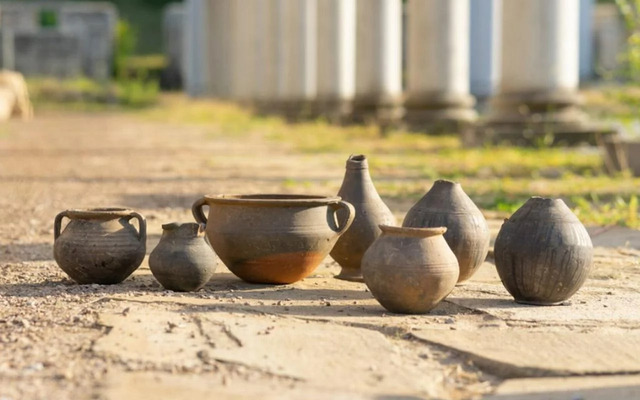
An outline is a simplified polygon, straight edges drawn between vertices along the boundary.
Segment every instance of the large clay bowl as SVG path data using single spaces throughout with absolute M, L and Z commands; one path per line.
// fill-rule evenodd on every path
M 355 213 L 353 206 L 337 197 L 272 194 L 258 194 L 254 195 L 224 195 L 206 196 L 193 203 L 192 211 L 196 221 L 207 224 L 206 233 L 212 247 L 230 271 L 245 281 L 255 283 L 286 284 L 296 282 L 310 275 L 329 253 L 340 235 L 348 229 L 354 219 Z M 208 218 L 204 215 L 203 208 L 206 204 L 209 208 Z M 339 221 L 337 210 L 346 210 L 338 215 L 342 217 Z

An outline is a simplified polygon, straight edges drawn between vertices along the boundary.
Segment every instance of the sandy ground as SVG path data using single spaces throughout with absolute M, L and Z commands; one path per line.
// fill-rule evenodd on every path
M 586 286 L 567 303 L 554 307 L 529 307 L 512 302 L 489 261 L 468 284 L 460 286 L 428 316 L 391 315 L 379 306 L 363 284 L 335 280 L 339 268 L 329 257 L 311 277 L 290 286 L 247 285 L 221 267 L 203 291 L 183 294 L 166 291 L 153 279 L 146 262 L 122 285 L 76 285 L 55 264 L 52 255 L 54 217 L 59 211 L 71 208 L 118 206 L 132 207 L 146 216 L 149 230 L 148 253 L 157 244 L 163 222 L 191 221 L 190 205 L 203 194 L 290 191 L 287 181 L 302 180 L 338 188 L 343 166 L 327 165 L 323 158 L 299 154 L 252 136 L 237 140 L 207 137 L 203 128 L 152 123 L 127 115 L 104 114 L 88 115 L 61 113 L 42 114 L 35 122 L 4 124 L 0 133 L 0 400 L 41 399 L 252 398 L 429 398 L 458 399 L 490 397 L 498 399 L 567 398 L 640 398 L 640 232 L 608 227 L 589 228 L 596 247 L 595 265 Z M 411 204 L 395 202 L 390 206 L 401 218 Z M 493 219 L 489 220 L 495 235 L 501 221 Z

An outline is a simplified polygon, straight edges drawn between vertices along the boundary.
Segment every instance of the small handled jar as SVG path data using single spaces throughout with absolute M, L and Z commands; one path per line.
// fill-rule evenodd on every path
M 142 215 L 134 211 L 120 208 L 98 208 L 82 210 L 67 210 L 60 213 L 56 216 L 54 224 L 54 258 L 61 269 L 69 275 L 72 279 L 81 284 L 113 284 L 122 282 L 138 268 L 144 259 L 146 248 L 146 220 Z M 62 222 L 65 217 L 71 220 L 62 231 Z M 138 231 L 131 222 L 132 218 L 138 220 Z
M 159 243 L 150 254 L 149 261 L 149 266 L 154 276 L 166 289 L 176 291 L 196 291 L 202 288 L 212 277 L 218 264 L 217 257 L 205 240 L 205 225 L 196 223 L 174 223 L 162 225 L 163 233 Z

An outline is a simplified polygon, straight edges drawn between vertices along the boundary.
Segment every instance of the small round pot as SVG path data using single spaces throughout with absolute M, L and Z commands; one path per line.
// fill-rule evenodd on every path
M 496 239 L 494 253 L 497 270 L 504 286 L 517 302 L 536 305 L 553 305 L 569 299 L 585 282 L 593 260 L 593 248 L 591 240 L 585 228 L 562 200 L 537 197 L 532 197 L 503 224 Z
M 207 236 L 213 249 L 230 271 L 245 281 L 255 283 L 286 284 L 296 282 L 310 275 L 328 254 L 341 234 L 347 230 L 353 221 L 355 213 L 353 206 L 337 197 L 273 194 L 259 194 L 255 195 L 228 195 L 206 196 L 193 203 L 192 212 L 197 222 L 205 223 Z M 204 215 L 203 208 L 206 204 L 209 208 L 208 218 Z M 337 217 L 338 210 L 344 211 Z
M 197 223 L 170 223 L 162 226 L 163 232 L 161 239 L 149 256 L 149 266 L 153 275 L 162 285 L 166 289 L 177 291 L 196 291 L 202 288 L 212 277 L 218 264 L 217 257 L 211 248 L 206 242 L 204 236 L 205 226 Z
M 54 224 L 54 258 L 61 269 L 69 275 L 72 279 L 81 284 L 111 284 L 120 283 L 136 270 L 144 259 L 146 247 L 146 222 L 144 217 L 135 211 L 118 208 L 99 208 L 84 210 L 67 210 L 60 213 L 56 216 Z M 64 218 L 71 220 L 61 233 L 61 225 Z M 139 231 L 129 221 L 133 218 L 138 219 Z
M 383 307 L 394 313 L 415 314 L 426 313 L 432 309 L 452 291 L 458 281 L 459 273 L 458 261 L 442 235 L 448 230 L 444 227 L 430 228 L 409 228 L 380 225 L 382 234 L 365 253 L 362 262 L 363 279 L 373 295 Z

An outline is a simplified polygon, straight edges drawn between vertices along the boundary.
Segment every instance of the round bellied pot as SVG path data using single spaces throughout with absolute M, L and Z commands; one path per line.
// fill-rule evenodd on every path
M 302 279 L 311 274 L 330 251 L 340 235 L 348 229 L 352 222 L 355 214 L 353 206 L 337 197 L 275 194 L 258 194 L 254 195 L 228 195 L 206 196 L 193 203 L 192 211 L 196 221 L 206 224 L 207 237 L 214 250 L 230 271 L 245 281 L 255 283 L 288 284 Z M 343 209 L 347 211 L 340 218 L 336 218 L 337 211 Z M 206 204 L 209 208 L 208 218 L 204 215 L 203 208 Z
M 479 209 L 462 189 L 461 184 L 445 180 L 437 180 L 432 187 L 408 212 L 403 222 L 403 227 L 434 227 L 443 226 L 447 228 L 444 238 L 457 258 L 460 269 L 459 283 L 466 281 L 473 275 L 484 261 L 488 253 L 490 241 L 490 233 L 487 222 Z
M 362 262 L 363 279 L 373 295 L 384 308 L 394 313 L 418 314 L 430 311 L 453 290 L 458 279 L 459 271 L 457 259 L 447 244 L 443 236 L 446 231 L 445 227 L 429 228 L 406 228 L 381 225 L 382 234 L 365 253 Z
M 364 253 L 381 233 L 378 225 L 395 225 L 396 221 L 394 216 L 378 194 L 374 186 L 369 173 L 367 158 L 363 155 L 351 155 L 346 162 L 346 170 L 343 182 L 337 195 L 354 206 L 355 210 L 355 218 L 349 229 L 340 237 L 329 255 L 342 267 L 340 274 L 336 278 L 354 281 L 362 281 L 361 263 Z
M 98 208 L 83 210 L 67 210 L 60 213 L 56 216 L 54 224 L 54 258 L 61 269 L 69 275 L 72 279 L 81 284 L 111 284 L 120 283 L 136 270 L 144 259 L 146 246 L 146 222 L 144 217 L 135 211 L 118 208 Z M 61 233 L 61 225 L 64 218 L 71 220 Z M 138 219 L 139 231 L 129 221 L 133 218 Z
M 175 291 L 196 291 L 200 289 L 208 282 L 215 272 L 218 262 L 217 257 L 205 240 L 205 225 L 196 223 L 172 223 L 163 225 L 163 233 L 159 242 L 149 256 L 149 266 L 154 277 L 161 283 L 164 288 Z
M 585 282 L 593 260 L 593 248 L 591 240 L 585 228 L 562 200 L 537 197 L 532 197 L 508 219 L 503 223 L 495 242 L 494 253 L 497 270 L 504 286 L 517 302 L 538 305 L 552 305 L 569 299 Z

